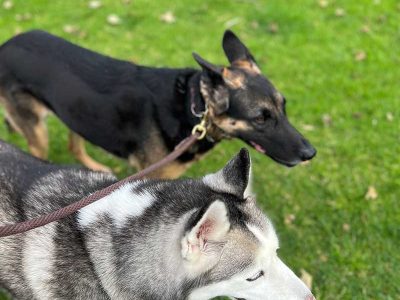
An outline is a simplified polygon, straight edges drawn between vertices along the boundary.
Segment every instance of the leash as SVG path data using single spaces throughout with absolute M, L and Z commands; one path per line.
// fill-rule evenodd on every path
M 181 155 L 197 141 L 205 137 L 207 129 L 206 128 L 208 114 L 205 112 L 202 116 L 201 122 L 192 129 L 192 134 L 184 139 L 175 147 L 174 151 L 170 153 L 165 157 L 159 161 L 140 171 L 103 189 L 97 191 L 82 199 L 67 206 L 61 208 L 48 214 L 22 222 L 1 226 L 0 227 L 0 238 L 25 232 L 48 224 L 52 222 L 60 220 L 76 212 L 80 209 L 94 202 L 99 200 L 108 195 L 123 185 L 132 181 L 140 179 L 152 172 L 162 167 L 176 159 Z

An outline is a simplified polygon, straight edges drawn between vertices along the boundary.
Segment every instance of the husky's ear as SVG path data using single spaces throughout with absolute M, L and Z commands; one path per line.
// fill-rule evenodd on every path
M 239 60 L 249 60 L 255 63 L 255 60 L 253 56 L 248 49 L 240 40 L 231 30 L 226 30 L 223 37 L 222 45 L 225 53 L 228 59 L 231 64 Z
M 195 275 L 203 273 L 210 269 L 218 262 L 225 240 L 225 239 L 230 227 L 230 223 L 228 217 L 228 212 L 225 205 L 222 201 L 216 200 L 205 210 L 199 212 L 199 213 L 189 226 L 189 228 L 181 242 L 182 250 L 182 257 L 184 258 L 186 267 Z
M 211 174 L 207 175 L 203 178 L 203 182 L 215 191 L 220 192 L 232 194 L 240 198 L 244 198 L 250 191 L 251 158 L 248 151 L 246 148 L 242 148 L 239 153 L 228 162 L 224 168 L 216 173 Z
M 193 53 L 193 57 L 202 68 L 203 72 L 200 83 L 200 87 L 202 95 L 211 108 L 215 115 L 219 115 L 227 111 L 229 107 L 229 92 L 225 84 L 224 75 L 224 68 L 213 64 L 205 60 L 195 53 Z

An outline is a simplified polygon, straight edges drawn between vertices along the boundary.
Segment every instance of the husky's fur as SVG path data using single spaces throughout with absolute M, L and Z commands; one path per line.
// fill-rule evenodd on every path
M 243 150 L 220 171 L 200 179 L 190 179 L 171 181 L 139 181 L 125 185 L 108 196 L 82 209 L 72 216 L 26 233 L 0 239 L 0 287 L 7 289 L 14 299 L 113 299 L 174 300 L 178 299 L 201 300 L 223 295 L 238 299 L 313 299 L 310 291 L 277 256 L 278 240 L 271 222 L 257 207 L 253 197 L 244 192 L 248 189 L 250 166 L 250 159 L 247 151 Z M 0 225 L 17 222 L 45 214 L 79 199 L 98 189 L 115 182 L 115 178 L 109 175 L 86 170 L 56 166 L 26 155 L 0 140 Z

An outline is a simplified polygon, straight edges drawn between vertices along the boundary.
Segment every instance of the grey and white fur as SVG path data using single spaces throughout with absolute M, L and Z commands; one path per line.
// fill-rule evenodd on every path
M 119 299 L 163 300 L 174 299 L 202 300 L 224 295 L 236 299 L 313 299 L 311 292 L 277 256 L 278 240 L 270 220 L 257 207 L 253 196 L 247 194 L 249 182 L 250 160 L 247 150 L 242 149 L 222 170 L 199 179 L 188 179 L 169 181 L 146 180 L 127 184 L 106 197 L 82 209 L 72 216 L 26 233 L 0 239 L 0 287 L 8 290 L 13 299 Z M 114 176 L 82 169 L 53 165 L 27 155 L 0 140 L 0 225 L 17 222 L 45 214 L 79 199 L 116 181 Z

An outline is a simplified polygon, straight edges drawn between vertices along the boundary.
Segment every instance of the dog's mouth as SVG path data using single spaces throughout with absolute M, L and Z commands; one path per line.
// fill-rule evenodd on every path
M 256 151 L 269 156 L 269 157 L 275 161 L 288 167 L 293 167 L 297 165 L 300 161 L 293 162 L 289 162 L 273 156 L 267 154 L 267 152 L 265 148 L 253 141 L 246 142 L 256 149 Z
M 263 154 L 266 154 L 266 150 L 260 145 L 254 142 L 255 141 L 250 141 L 249 143 L 259 152 Z

